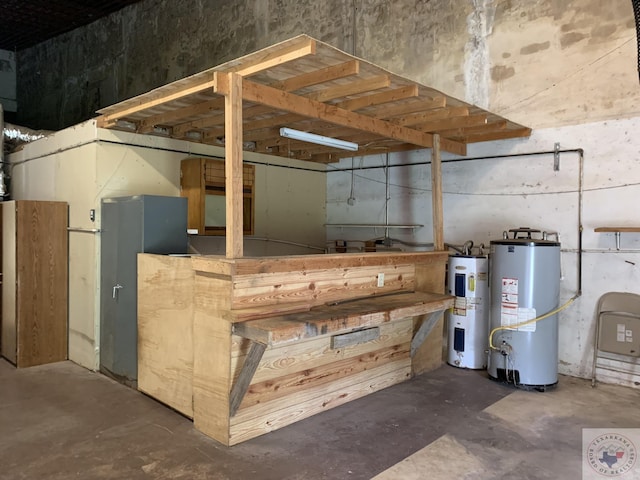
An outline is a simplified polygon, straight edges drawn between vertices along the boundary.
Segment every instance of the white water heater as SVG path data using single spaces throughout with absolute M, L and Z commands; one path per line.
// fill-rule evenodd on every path
M 514 237 L 509 239 L 506 231 L 503 239 L 491 242 L 491 316 L 492 345 L 489 356 L 488 371 L 490 378 L 509 383 L 524 389 L 534 389 L 542 391 L 557 384 L 558 378 L 558 313 L 537 321 L 534 320 L 558 308 L 560 284 L 560 243 L 546 239 L 546 234 L 542 234 L 542 239 L 532 239 L 532 234 L 541 231 L 521 228 L 510 230 Z
M 447 363 L 455 367 L 473 369 L 484 369 L 487 365 L 487 360 L 489 316 L 489 301 L 490 303 L 488 276 L 489 261 L 487 256 L 455 255 L 449 257 L 448 270 L 448 293 L 455 296 L 454 307 L 447 311 L 448 331 L 448 346 Z

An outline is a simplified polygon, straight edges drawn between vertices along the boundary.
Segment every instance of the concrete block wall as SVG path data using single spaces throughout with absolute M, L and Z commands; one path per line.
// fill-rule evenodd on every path
M 615 224 L 640 226 L 640 215 L 636 206 L 640 144 L 636 137 L 640 107 L 633 11 L 629 0 L 472 0 L 452 2 L 445 0 L 232 0 L 145 0 L 111 16 L 20 53 L 18 65 L 19 120 L 29 127 L 59 129 L 90 117 L 100 108 L 303 32 L 398 73 L 488 109 L 535 129 L 531 139 L 488 143 L 470 148 L 469 156 L 554 149 L 556 141 L 564 148 L 584 148 L 585 154 L 583 221 L 584 227 L 584 296 L 561 317 L 560 359 L 562 373 L 589 377 L 595 301 L 604 291 L 637 291 L 637 252 L 615 252 L 613 235 L 593 233 L 593 227 Z M 499 237 L 505 228 L 524 225 L 559 231 L 563 245 L 563 299 L 575 291 L 577 193 L 576 155 L 562 155 L 560 172 L 553 172 L 549 156 L 444 164 L 446 242 L 457 243 L 471 238 L 478 243 Z M 327 173 L 327 222 L 384 221 L 384 171 L 372 170 L 355 177 L 355 205 L 347 205 L 352 176 L 341 173 Z M 392 181 L 390 223 L 425 223 L 424 229 L 393 232 L 405 241 L 431 242 L 429 172 L 425 166 L 389 170 Z M 327 239 L 381 236 L 381 231 L 327 230 Z M 414 162 L 428 159 L 428 150 L 411 154 L 391 156 L 390 162 Z M 626 235 L 623 240 L 628 250 L 640 249 L 640 236 Z M 381 164 L 383 158 L 354 159 L 354 165 Z M 631 384 L 638 378 L 633 372 L 616 379 Z M 349 159 L 339 165 L 352 166 Z

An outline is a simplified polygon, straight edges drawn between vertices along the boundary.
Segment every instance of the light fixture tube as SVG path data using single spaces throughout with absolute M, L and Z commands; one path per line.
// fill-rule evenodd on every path
M 346 141 L 320 135 L 310 133 L 289 128 L 283 127 L 280 130 L 280 135 L 283 137 L 317 144 L 341 149 L 351 151 L 358 151 L 358 144 L 356 143 Z

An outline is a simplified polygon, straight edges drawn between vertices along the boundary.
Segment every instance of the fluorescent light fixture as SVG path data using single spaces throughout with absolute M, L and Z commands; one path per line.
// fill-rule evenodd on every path
M 314 134 L 284 127 L 280 129 L 280 135 L 283 137 L 317 144 L 341 149 L 351 151 L 358 151 L 358 144 L 356 143 L 346 141 L 324 136 Z

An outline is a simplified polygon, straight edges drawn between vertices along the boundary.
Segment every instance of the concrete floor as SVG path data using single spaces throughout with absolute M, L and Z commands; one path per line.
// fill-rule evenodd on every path
M 18 370 L 0 359 L 0 479 L 9 479 L 262 479 L 435 479 L 465 478 L 474 479 L 561 479 L 581 478 L 582 459 L 581 432 L 582 427 L 640 427 L 639 391 L 604 384 L 593 390 L 589 382 L 568 377 L 561 378 L 559 389 L 544 393 L 518 391 L 487 379 L 484 373 L 457 369 L 445 365 L 436 371 L 228 449 L 195 430 L 189 420 L 140 393 L 69 362 Z

